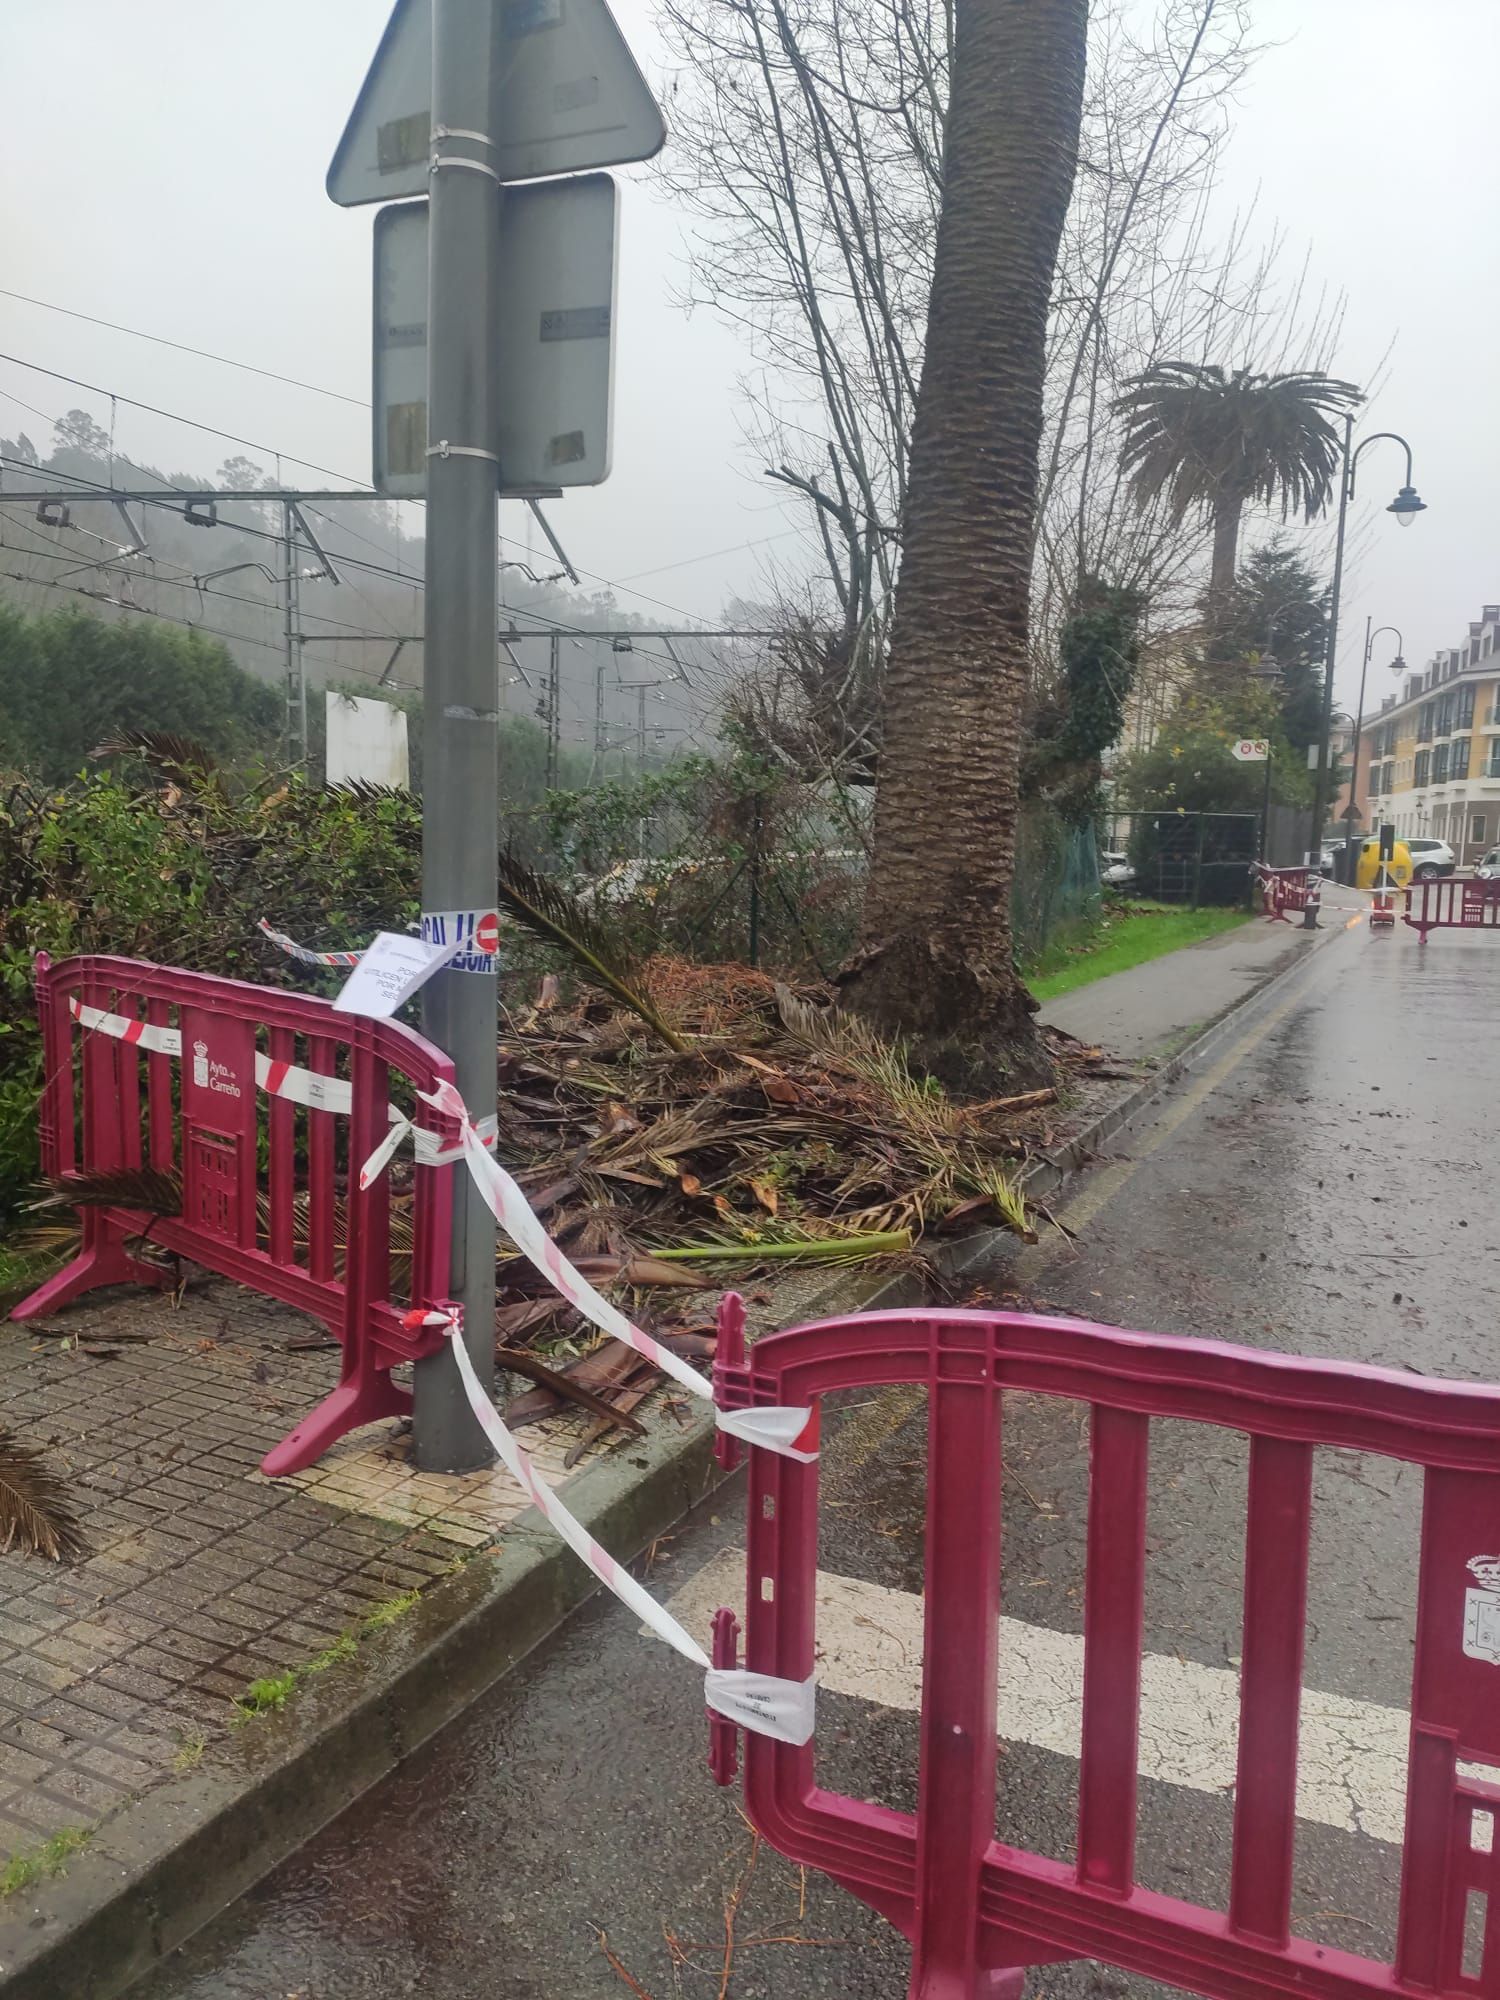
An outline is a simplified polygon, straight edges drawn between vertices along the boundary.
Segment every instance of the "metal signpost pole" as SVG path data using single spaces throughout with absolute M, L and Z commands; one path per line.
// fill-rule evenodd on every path
M 494 358 L 497 344 L 500 186 L 490 156 L 490 78 L 496 63 L 499 10 L 488 0 L 433 0 L 433 70 L 428 323 L 428 411 L 422 901 L 424 912 L 487 913 L 497 902 L 498 778 L 497 411 Z M 475 1121 L 494 1112 L 497 1099 L 497 981 L 492 971 L 440 970 L 424 988 L 423 1029 L 455 1062 L 459 1088 Z M 482 1383 L 494 1380 L 495 1222 L 469 1175 L 460 1167 L 455 1178 L 452 1294 L 464 1307 L 464 1338 Z M 493 1455 L 468 1406 L 451 1353 L 445 1348 L 415 1366 L 414 1441 L 416 1464 L 426 1470 L 463 1471 L 488 1463 Z

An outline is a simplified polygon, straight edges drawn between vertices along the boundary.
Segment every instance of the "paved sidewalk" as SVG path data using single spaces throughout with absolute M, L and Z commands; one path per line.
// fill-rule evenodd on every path
M 37 1858 L 50 1837 L 87 1830 L 91 1857 L 112 1852 L 111 1826 L 126 1809 L 220 1753 L 238 1755 L 264 1722 L 243 1717 L 239 1705 L 252 1683 L 336 1665 L 382 1644 L 427 1587 L 457 1571 L 474 1553 L 498 1550 L 524 1508 L 524 1497 L 502 1469 L 454 1479 L 413 1471 L 398 1424 L 385 1421 L 346 1440 L 300 1476 L 269 1482 L 257 1463 L 335 1378 L 338 1351 L 307 1318 L 197 1272 L 178 1307 L 156 1292 L 101 1291 L 50 1322 L 0 1327 L 0 1421 L 45 1451 L 79 1515 L 89 1554 L 63 1567 L 13 1551 L 0 1555 L 0 1864 Z M 544 1477 L 554 1486 L 581 1474 L 597 1451 L 583 1453 L 575 1474 L 563 1466 L 582 1424 L 568 1415 L 523 1434 Z M 0 1896 L 0 1991 L 15 1961 L 14 1938 L 47 1888 L 26 1884 Z
M 1140 1060 L 1171 1054 L 1195 1031 L 1213 1022 L 1304 953 L 1317 934 L 1256 918 L 1227 932 L 1094 982 L 1042 1005 L 1039 1019 L 1085 1041 L 1101 1044 L 1123 1059 Z M 1324 928 L 1342 927 L 1346 915 L 1341 911 L 1324 914 Z

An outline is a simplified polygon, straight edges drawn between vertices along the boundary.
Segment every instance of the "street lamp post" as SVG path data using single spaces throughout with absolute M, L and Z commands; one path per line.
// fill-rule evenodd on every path
M 1323 822 L 1327 810 L 1335 666 L 1348 503 L 1353 498 L 1358 457 L 1372 444 L 1383 439 L 1401 444 L 1406 456 L 1406 481 L 1386 510 L 1395 514 L 1399 525 L 1407 526 L 1424 507 L 1412 483 L 1412 451 L 1407 441 L 1396 433 L 1376 433 L 1353 446 L 1353 415 L 1345 418 L 1334 568 L 1331 586 L 1318 766 L 1316 770 L 1312 832 L 1315 854 L 1321 857 Z M 1317 909 L 1309 908 L 1304 915 L 1304 928 L 1317 928 Z
M 1392 671 L 1400 671 L 1404 665 L 1404 639 L 1398 628 L 1387 626 L 1371 629 L 1371 620 L 1368 616 L 1362 663 L 1360 686 L 1355 718 L 1351 755 L 1352 768 L 1348 802 L 1344 816 L 1345 837 L 1343 855 L 1346 882 L 1353 883 L 1352 848 L 1353 819 L 1355 815 L 1366 679 L 1375 639 L 1385 633 L 1392 633 L 1397 639 L 1396 655 L 1391 664 Z

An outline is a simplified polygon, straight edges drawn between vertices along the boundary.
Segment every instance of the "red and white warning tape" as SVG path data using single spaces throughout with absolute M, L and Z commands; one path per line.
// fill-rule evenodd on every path
M 456 1309 L 446 1312 L 416 1312 L 406 1315 L 408 1324 L 445 1325 L 468 1403 L 499 1458 L 537 1509 L 598 1580 L 632 1610 L 649 1629 L 705 1673 L 705 1698 L 710 1708 L 743 1727 L 791 1744 L 804 1745 L 814 1732 L 815 1680 L 796 1682 L 741 1669 L 716 1669 L 694 1637 L 619 1564 L 613 1559 L 538 1475 L 533 1463 L 503 1421 L 478 1378 L 463 1341 L 461 1316 Z
M 178 1030 L 111 1013 L 82 1003 L 70 995 L 70 1011 L 84 1028 L 116 1037 L 131 1045 L 140 1046 L 154 1052 L 176 1057 L 181 1056 L 181 1036 Z
M 352 1114 L 352 1084 L 348 1081 L 255 1053 L 256 1084 L 267 1093 L 340 1117 Z M 70 995 L 70 1012 L 84 1029 L 109 1035 L 131 1045 L 174 1058 L 181 1058 L 181 1031 L 113 1013 L 84 1003 Z M 463 1157 L 462 1147 L 444 1147 L 437 1134 L 413 1124 L 398 1106 L 388 1105 L 391 1132 L 376 1156 L 384 1164 L 407 1133 L 412 1135 L 417 1162 L 424 1165 L 449 1165 Z M 489 1148 L 496 1143 L 498 1120 L 490 1117 L 479 1124 L 482 1143 Z
M 360 962 L 363 953 L 355 951 L 317 951 L 299 944 L 288 935 L 276 929 L 262 918 L 256 926 L 266 938 L 299 963 L 319 967 L 352 968 Z
M 423 1100 L 460 1125 L 464 1161 L 502 1230 L 529 1261 L 570 1304 L 603 1331 L 644 1356 L 691 1393 L 712 1403 L 714 1390 L 709 1379 L 635 1325 L 580 1275 L 542 1226 L 516 1182 L 489 1153 L 458 1089 L 445 1082 L 433 1093 L 417 1092 Z M 716 1412 L 719 1428 L 746 1441 L 806 1464 L 818 1456 L 818 1417 L 815 1409 L 779 1406 Z M 382 1147 L 361 1174 L 361 1186 L 366 1184 Z

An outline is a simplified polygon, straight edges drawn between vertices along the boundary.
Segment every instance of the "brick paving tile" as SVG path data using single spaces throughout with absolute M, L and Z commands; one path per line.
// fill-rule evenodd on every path
M 206 1637 L 180 1627 L 162 1632 L 159 1645 L 168 1652 L 196 1665 L 212 1665 L 224 1654 L 226 1641 L 217 1637 Z
M 111 1499 L 106 1507 L 98 1511 L 112 1523 L 130 1527 L 147 1526 L 157 1519 L 158 1510 L 142 1505 L 133 1498 Z M 96 1476 L 91 1476 L 90 1484 L 97 1488 L 99 1482 Z
M 166 1695 L 173 1685 L 159 1675 L 131 1666 L 128 1660 L 123 1663 L 115 1663 L 103 1671 L 98 1678 L 100 1682 L 125 1694 L 149 1701 Z
M 0 1810 L 0 1857 L 6 1860 L 36 1844 L 38 1836 L 35 1828 L 11 1817 L 8 1811 Z
M 184 1686 L 176 1690 L 170 1703 L 161 1705 L 157 1714 L 163 1725 L 171 1730 L 179 1742 L 198 1733 L 212 1733 L 222 1730 L 233 1718 L 233 1713 L 221 1696 L 197 1687 Z
M 76 1768 L 96 1778 L 112 1782 L 128 1791 L 139 1791 L 151 1782 L 174 1754 L 168 1745 L 163 1744 L 158 1755 L 150 1759 L 127 1754 L 115 1744 L 105 1745 L 92 1745 L 79 1753 L 75 1760 Z
M 17 1785 L 29 1785 L 43 1778 L 49 1769 L 48 1759 L 0 1739 L 0 1779 L 13 1781 Z
M 49 1603 L 39 1602 L 28 1598 L 25 1605 L 24 1615 L 28 1623 L 48 1631 L 55 1631 L 69 1625 L 78 1608 L 75 1604 L 66 1608 L 59 1608 Z M 0 1580 L 0 1591 L 5 1588 L 4 1582 Z
M 231 1702 L 245 1691 L 250 1681 L 263 1676 L 266 1670 L 265 1663 L 261 1662 L 248 1672 L 234 1671 L 216 1667 L 205 1671 L 197 1677 L 194 1691 L 200 1694 L 221 1697 L 219 1712 L 223 1714 L 223 1702 Z
M 17 1717 L 7 1721 L 0 1730 L 0 1738 L 20 1745 L 46 1759 L 55 1760 L 65 1755 L 69 1747 L 69 1740 L 61 1730 L 30 1717 Z
M 308 1622 L 305 1618 L 281 1622 L 268 1637 L 268 1643 L 273 1643 L 294 1658 L 311 1657 L 324 1649 L 352 1628 L 348 1622 Z
M 152 1595 L 168 1609 L 170 1617 L 175 1619 L 206 1604 L 218 1594 L 218 1586 L 214 1579 L 198 1577 L 191 1566 L 179 1565 L 162 1571 L 153 1581 Z
M 76 1798 L 58 1796 L 37 1787 L 6 1802 L 5 1813 L 19 1824 L 16 1847 L 22 1850 L 35 1846 L 63 1829 L 84 1826 L 94 1817 Z
M 140 1712 L 143 1697 L 112 1685 L 100 1674 L 77 1684 L 66 1696 L 74 1719 L 83 1714 L 90 1718 L 89 1733 L 98 1736 L 107 1734 L 110 1723 L 131 1720 Z M 50 1711 L 38 1711 L 46 1719 L 50 1719 Z
M 211 1673 L 235 1677 L 238 1690 L 249 1680 L 285 1672 L 288 1668 L 301 1665 L 308 1655 L 281 1642 L 277 1635 L 267 1634 L 262 1639 L 226 1656 Z M 199 1675 L 197 1685 L 206 1685 L 207 1675 Z
M 93 1618 L 77 1621 L 65 1628 L 64 1636 L 76 1644 L 90 1648 L 95 1654 L 118 1654 L 123 1629 L 114 1619 L 108 1606 Z
M 174 1724 L 163 1723 L 157 1728 L 160 1711 L 153 1711 L 150 1728 L 140 1725 L 126 1725 L 113 1730 L 104 1744 L 81 1749 L 76 1754 L 79 1762 L 86 1763 L 95 1748 L 106 1748 L 124 1756 L 155 1766 L 171 1762 L 180 1746 L 180 1729 Z
M 239 1643 L 244 1629 L 223 1620 L 209 1607 L 198 1609 L 186 1615 L 179 1615 L 169 1629 L 187 1634 L 201 1646 L 214 1645 L 220 1653 L 226 1648 Z
M 151 1539 L 146 1546 L 164 1551 L 168 1559 L 181 1559 L 191 1556 L 220 1539 L 224 1524 L 201 1519 L 195 1511 L 179 1511 L 157 1517 L 157 1524 L 150 1532 Z
M 176 1483 L 207 1494 L 213 1494 L 220 1490 L 232 1476 L 217 1452 L 212 1458 L 204 1457 L 180 1459 L 174 1462 L 173 1478 Z
M 48 1691 L 34 1682 L 0 1671 L 0 1717 L 6 1713 L 25 1714 L 35 1711 L 50 1699 Z
M 45 1790 L 55 1797 L 72 1801 L 92 1819 L 101 1818 L 129 1795 L 130 1784 L 102 1777 L 72 1765 L 53 1768 L 46 1779 Z
M 235 1628 L 240 1635 L 247 1631 L 259 1630 L 265 1625 L 264 1613 L 249 1606 L 236 1604 L 226 1597 L 216 1602 L 213 1613 L 220 1623 Z
M 347 1601 L 371 1603 L 383 1600 L 394 1594 L 388 1582 L 367 1570 L 356 1570 L 347 1574 L 335 1590 L 322 1594 L 322 1602 Z
M 445 1561 L 429 1561 L 419 1564 L 413 1563 L 406 1552 L 402 1550 L 400 1559 L 390 1558 L 383 1560 L 380 1566 L 381 1574 L 400 1589 L 423 1588 L 447 1571 L 451 1564 L 452 1555 Z
M 42 1656 L 39 1651 L 26 1650 L 16 1653 L 5 1670 L 50 1692 L 62 1692 L 81 1680 L 96 1667 L 107 1663 L 89 1654 L 84 1654 L 84 1664 L 65 1665 Z
M 73 1745 L 86 1742 L 106 1741 L 119 1722 L 133 1720 L 140 1714 L 140 1707 L 90 1682 L 82 1691 L 92 1700 L 101 1694 L 122 1701 L 124 1713 L 115 1714 L 101 1707 L 90 1708 L 69 1697 L 57 1697 L 35 1711 L 32 1719 L 56 1729 Z
M 287 1555 L 278 1562 L 278 1572 L 286 1576 L 298 1578 L 310 1584 L 316 1592 L 335 1585 L 347 1574 L 347 1565 L 323 1560 L 299 1552 Z
M 0 1606 L 0 1633 L 11 1648 L 32 1646 L 48 1636 L 48 1629 L 13 1615 L 8 1607 Z
M 30 1658 L 76 1674 L 83 1675 L 106 1663 L 109 1653 L 79 1642 L 75 1635 L 77 1627 L 69 1626 L 59 1633 L 44 1636 L 29 1653 Z
M 53 1575 L 34 1585 L 27 1594 L 30 1615 L 42 1623 L 42 1610 L 50 1609 L 66 1614 L 76 1610 L 80 1601 L 80 1587 L 70 1574 L 64 1580 Z
M 150 1673 L 172 1683 L 192 1681 L 201 1663 L 177 1654 L 162 1645 L 146 1645 L 137 1647 L 128 1654 L 126 1664 L 134 1671 Z
M 318 1593 L 302 1579 L 282 1579 L 274 1575 L 263 1575 L 253 1582 L 240 1584 L 231 1593 L 228 1602 L 247 1605 L 260 1610 L 272 1617 L 282 1617 L 294 1614 L 310 1602 L 315 1602 Z

